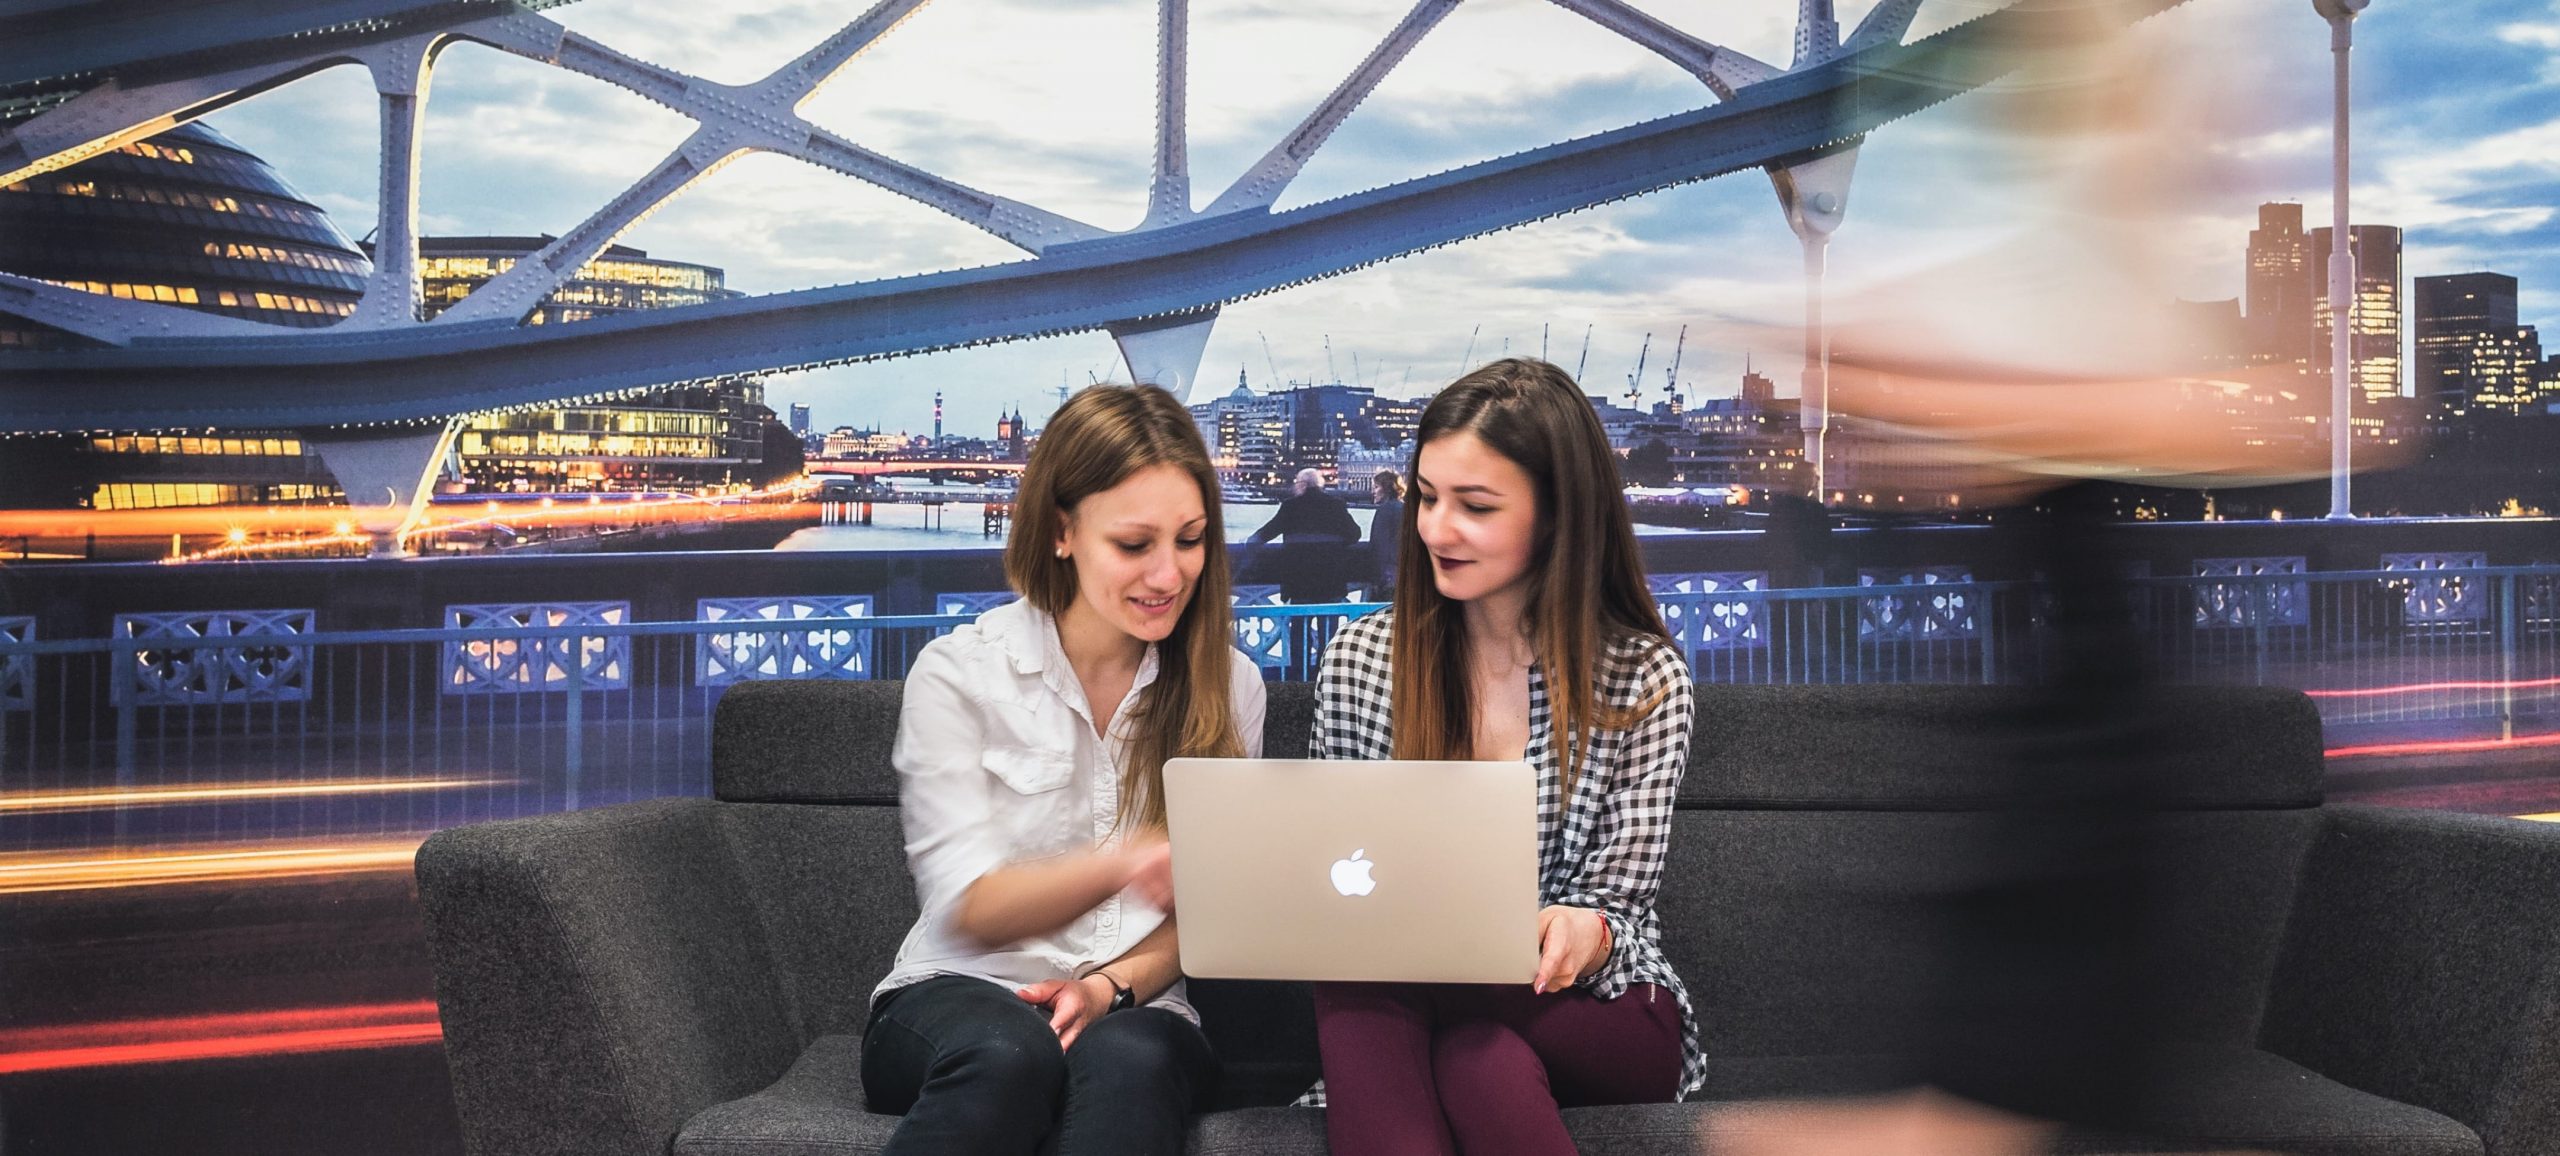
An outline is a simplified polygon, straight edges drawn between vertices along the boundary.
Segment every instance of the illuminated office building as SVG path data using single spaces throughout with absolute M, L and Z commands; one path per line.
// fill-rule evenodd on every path
M 324 214 L 261 160 L 200 121 L 132 143 L 71 166 L 0 187 L 0 270 L 109 296 L 294 327 L 326 326 L 352 313 L 370 269 L 367 259 Z M 9 439 L 0 459 L 0 508 L 137 508 L 334 501 L 339 494 L 333 477 L 291 430 L 138 430 L 127 436 L 28 436 Z M 0 312 L 0 351 L 90 348 L 90 339 Z
M 645 251 L 613 244 L 542 301 L 528 320 L 536 324 L 570 322 L 636 310 L 699 304 L 741 295 L 723 287 L 723 271 L 714 267 L 648 257 Z M 454 236 L 423 238 L 419 246 L 426 313 L 432 316 L 462 299 L 467 293 L 554 241 L 552 237 Z
M 2353 378 L 2358 399 L 2368 403 L 2401 396 L 2401 230 L 2395 226 L 2352 225 L 2349 238 L 2356 268 L 2350 350 L 2356 362 Z M 2310 231 L 2314 293 L 2313 312 L 2314 341 L 2311 364 L 2317 374 L 2329 374 L 2332 343 L 2328 289 L 2331 230 L 2325 227 Z
M 2519 414 L 2540 407 L 2538 381 L 2542 352 L 2535 327 L 2518 323 L 2516 278 L 2502 274 L 2481 272 L 2417 278 L 2413 279 L 2414 387 L 2419 398 L 2437 418 L 2456 418 L 2475 413 Z
M 470 419 L 457 436 L 454 451 L 461 488 L 471 492 L 577 492 L 691 489 L 763 481 L 765 426 L 772 420 L 759 379 L 740 377 L 699 384 L 664 387 L 608 403 L 483 415 Z M 719 268 L 649 257 L 643 250 L 611 245 L 536 307 L 531 323 L 560 325 L 633 310 L 691 305 L 733 297 Z M 475 288 L 551 243 L 549 237 L 458 236 L 422 238 L 420 249 L 425 307 L 431 316 L 459 301 Z
M 2320 291 L 2314 280 L 2310 235 L 2303 228 L 2303 205 L 2287 203 L 2269 203 L 2258 206 L 2259 227 L 2249 234 L 2245 283 L 2246 349 L 2249 360 L 2262 364 L 2297 364 L 2307 368 L 2313 357 L 2314 326 L 2313 303 Z

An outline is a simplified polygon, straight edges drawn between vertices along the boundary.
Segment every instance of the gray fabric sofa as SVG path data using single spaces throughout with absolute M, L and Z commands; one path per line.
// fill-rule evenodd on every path
M 717 708 L 713 799 L 668 799 L 449 830 L 427 841 L 416 861 L 458 1107 L 471 1152 L 831 1156 L 877 1150 L 896 1121 L 865 1111 L 857 1060 L 868 995 L 915 915 L 887 754 L 901 689 L 895 682 L 741 684 Z M 2140 1134 L 2070 1134 L 2065 1152 L 2190 1152 L 2240 1148 L 2325 1154 L 2560 1154 L 2560 828 L 2512 820 L 2322 805 L 2320 722 L 2291 691 L 2177 691 L 2184 740 L 2162 827 L 2173 846 L 2172 903 L 2158 947 L 2168 1029 L 2180 1038 L 2173 1090 Z M 1963 884 L 1960 845 L 1984 819 L 1978 769 L 2016 698 L 1982 687 L 1708 687 L 1699 690 L 1699 724 L 1661 904 L 1669 950 L 1694 992 L 1712 1065 L 1702 1103 L 1567 1111 L 1569 1126 L 1589 1154 L 1696 1153 L 1717 1132 L 1776 1126 L 1754 1100 L 1878 1090 L 1900 1082 L 1890 1033 L 1929 981 L 1925 898 Z M 1205 1154 L 1324 1152 L 1321 1110 L 1281 1107 L 1314 1076 L 1311 1011 L 1300 987 L 1199 981 L 1193 991 L 1228 1070 L 1222 1109 L 1196 1119 L 1191 1150 Z M 1310 713 L 1306 686 L 1273 685 L 1268 751 L 1302 750 Z

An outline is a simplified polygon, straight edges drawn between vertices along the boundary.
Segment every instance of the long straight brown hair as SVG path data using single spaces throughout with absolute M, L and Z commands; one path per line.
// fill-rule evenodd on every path
M 1525 620 L 1535 660 L 1544 674 L 1554 739 L 1560 744 L 1564 795 L 1569 799 L 1596 730 L 1629 727 L 1659 705 L 1659 695 L 1621 709 L 1599 702 L 1598 685 L 1609 646 L 1640 634 L 1672 643 L 1645 580 L 1615 454 L 1590 400 L 1562 369 L 1540 359 L 1503 359 L 1464 375 L 1433 398 L 1420 419 L 1410 477 L 1420 481 L 1420 448 L 1439 438 L 1467 433 L 1521 468 L 1535 484 L 1536 546 L 1529 572 Z M 1400 534 L 1392 665 L 1395 758 L 1464 759 L 1472 757 L 1474 728 L 1469 659 L 1471 647 L 1460 603 L 1441 594 L 1418 530 L 1419 500 L 1408 502 Z
M 1232 715 L 1230 589 L 1218 480 L 1191 414 L 1172 395 L 1152 385 L 1087 387 L 1054 413 L 1024 468 L 1003 561 L 1008 582 L 1031 605 L 1053 616 L 1064 613 L 1080 592 L 1074 561 L 1057 557 L 1054 549 L 1068 516 L 1086 497 L 1115 487 L 1141 470 L 1168 463 L 1180 469 L 1199 486 L 1205 518 L 1202 566 L 1188 602 L 1167 639 L 1157 647 L 1157 675 L 1129 711 L 1132 736 L 1121 771 L 1120 805 L 1114 829 L 1163 827 L 1162 766 L 1173 757 L 1240 757 L 1246 752 Z

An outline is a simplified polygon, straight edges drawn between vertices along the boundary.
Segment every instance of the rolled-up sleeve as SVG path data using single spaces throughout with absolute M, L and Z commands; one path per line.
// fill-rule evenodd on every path
M 983 764 L 985 727 L 979 708 L 968 692 L 948 639 L 924 648 L 909 671 L 891 759 L 898 773 L 907 856 L 925 921 L 942 927 L 961 895 L 978 879 L 1007 861 L 1007 850 L 994 813 L 991 778 Z
M 1652 648 L 1642 666 L 1637 703 L 1658 693 L 1662 698 L 1652 711 L 1624 732 L 1606 786 L 1606 799 L 1570 890 L 1550 902 L 1598 910 L 1610 927 L 1613 951 L 1588 984 L 1596 996 L 1613 999 L 1633 981 L 1633 953 L 1624 949 L 1654 926 L 1654 905 L 1667 855 L 1678 788 L 1686 768 L 1694 713 L 1694 686 L 1684 663 L 1666 648 Z

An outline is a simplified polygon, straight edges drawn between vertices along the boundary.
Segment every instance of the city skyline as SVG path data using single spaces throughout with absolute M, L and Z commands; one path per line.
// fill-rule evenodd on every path
M 1395 396 L 1426 391 L 1489 354 L 1535 352 L 1543 324 L 1551 356 L 1571 367 L 1591 326 L 1590 387 L 1613 394 L 1646 332 L 1767 325 L 1798 309 L 1798 254 L 1765 184 L 1741 174 L 1607 206 L 1230 307 L 1212 339 L 1199 379 L 1352 380 Z M 1065 13 L 1011 3 L 954 3 L 930 7 L 857 62 L 808 112 L 882 151 L 1117 228 L 1133 222 L 1144 201 L 1152 5 L 1099 2 Z M 2510 0 L 2443 5 L 2380 4 L 2359 23 L 2357 219 L 2407 229 L 2411 275 L 2494 269 L 2520 277 L 2527 322 L 2560 320 L 2560 167 L 2555 169 L 2560 8 Z M 1557 9 L 1526 0 L 1495 0 L 1458 9 L 1350 120 L 1281 206 L 1299 204 L 1709 102 L 1687 75 Z M 2263 200 L 2326 208 L 2326 40 L 2310 7 L 2196 0 L 2145 24 L 2136 40 L 2159 61 L 2164 99 L 2229 109 L 2191 163 L 2205 178 L 2169 209 L 2163 295 L 2199 299 L 2241 296 L 2236 241 Z M 427 233 L 557 233 L 661 152 L 679 126 L 671 115 L 606 90 L 468 45 L 447 54 L 428 124 Z M 746 159 L 625 235 L 623 243 L 726 269 L 732 287 L 761 292 L 1013 259 L 1013 251 L 916 205 L 773 158 Z M 1833 286 L 1843 293 L 1991 244 L 2016 198 L 1978 176 L 2002 158 L 1978 98 L 1963 98 L 1867 141 L 1847 225 L 1831 250 Z M 1318 96 L 1401 13 L 1402 5 L 1354 3 L 1286 10 L 1203 3 L 1195 11 L 1191 152 L 1200 190 L 1215 188 Z M 1045 413 L 1058 385 L 1126 376 L 1107 337 L 1094 333 L 791 375 L 772 382 L 775 401 L 811 404 L 822 426 L 893 416 L 897 400 L 944 387 L 955 427 L 989 426 L 1002 407 Z M 214 118 L 345 223 L 370 219 L 374 183 L 371 156 L 314 154 L 310 140 L 371 142 L 369 102 L 342 99 L 362 78 L 343 68 L 289 86 Z M 643 55 L 723 79 L 743 78 L 840 12 L 781 0 L 717 12 L 666 12 L 619 0 L 580 0 L 553 15 Z M 1766 59 L 1786 59 L 1793 4 L 1757 1 L 1665 15 L 1690 31 Z M 1688 379 L 1720 396 L 1751 355 L 1793 392 L 1792 347 L 1693 339 Z M 1914 36 L 1979 13 L 1983 4 L 1927 4 Z M 2464 69 L 2440 67 L 2459 34 Z M 1509 48 L 1527 36 L 1543 46 L 1532 60 Z

